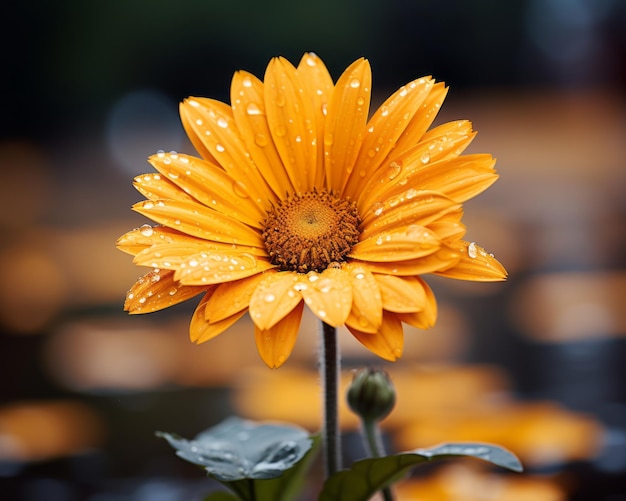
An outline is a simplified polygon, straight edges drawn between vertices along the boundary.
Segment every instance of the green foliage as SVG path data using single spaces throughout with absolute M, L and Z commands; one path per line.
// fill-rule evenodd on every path
M 334 501 L 340 499 L 344 501 L 368 501 L 376 492 L 402 478 L 411 468 L 419 464 L 437 460 L 459 457 L 474 457 L 517 472 L 522 471 L 522 467 L 518 459 L 511 453 L 500 447 L 487 444 L 461 443 L 457 444 L 446 444 L 427 449 L 422 449 L 379 458 L 371 458 L 355 462 L 349 470 L 343 470 L 332 476 L 327 480 L 318 501 Z

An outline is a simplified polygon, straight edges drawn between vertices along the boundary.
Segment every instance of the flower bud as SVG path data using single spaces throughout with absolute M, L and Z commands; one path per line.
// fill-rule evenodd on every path
M 391 411 L 395 404 L 395 390 L 391 380 L 385 371 L 377 369 L 368 368 L 357 371 L 347 393 L 347 400 L 351 410 L 365 420 L 380 420 L 386 417 Z

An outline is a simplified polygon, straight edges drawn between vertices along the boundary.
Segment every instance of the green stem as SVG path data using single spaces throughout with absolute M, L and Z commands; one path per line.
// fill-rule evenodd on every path
M 320 355 L 320 374 L 323 386 L 324 412 L 323 437 L 325 472 L 327 478 L 341 469 L 341 450 L 338 413 L 339 372 L 339 351 L 337 341 L 336 329 L 322 321 L 322 347 Z
M 362 419 L 363 432 L 365 439 L 365 444 L 368 454 L 372 457 L 376 458 L 381 457 L 385 454 L 380 431 L 377 420 L 371 419 Z M 390 487 L 384 487 L 381 491 L 385 501 L 393 501 L 393 498 Z

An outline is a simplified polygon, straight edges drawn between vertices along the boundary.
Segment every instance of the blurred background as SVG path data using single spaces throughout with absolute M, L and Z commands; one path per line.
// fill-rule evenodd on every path
M 131 185 L 133 176 L 152 170 L 144 159 L 160 149 L 194 153 L 178 120 L 178 102 L 190 94 L 228 101 L 232 72 L 243 68 L 261 77 L 270 58 L 281 54 L 296 63 L 307 50 L 319 54 L 335 79 L 357 57 L 369 58 L 374 72 L 374 106 L 402 84 L 429 73 L 452 87 L 436 123 L 467 117 L 479 132 L 470 151 L 493 153 L 502 179 L 466 208 L 467 237 L 494 252 L 511 273 L 508 281 L 497 285 L 428 279 L 440 303 L 440 323 L 430 331 L 407 330 L 405 356 L 394 365 L 373 358 L 346 333 L 341 335 L 346 385 L 353 367 L 376 366 L 388 370 L 398 387 L 398 407 L 384 423 L 388 450 L 402 451 L 450 440 L 490 441 L 506 446 L 522 458 L 526 474 L 506 474 L 475 462 L 453 462 L 419 472 L 397 489 L 403 500 L 626 501 L 626 156 L 626 3 L 620 0 L 464 0 L 258 1 L 254 0 L 96 1 L 61 0 L 56 2 L 14 2 L 4 6 L 0 127 L 0 498 L 10 500 L 170 501 L 197 500 L 216 487 L 199 469 L 178 459 L 154 430 L 174 432 L 189 438 L 233 413 L 256 419 L 293 421 L 315 432 L 321 414 L 316 372 L 317 325 L 311 316 L 305 317 L 294 355 L 279 371 L 268 371 L 256 355 L 247 318 L 216 340 L 197 347 L 188 341 L 188 323 L 195 304 L 184 304 L 153 315 L 130 317 L 121 310 L 126 291 L 142 272 L 113 245 L 119 235 L 146 222 L 129 207 L 141 198 Z M 362 456 L 355 419 L 342 408 L 346 462 Z

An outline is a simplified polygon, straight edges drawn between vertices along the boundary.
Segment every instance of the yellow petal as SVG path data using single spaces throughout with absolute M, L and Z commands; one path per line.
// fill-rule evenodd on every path
M 362 228 L 361 239 L 365 239 L 377 233 L 394 229 L 395 227 L 413 225 L 426 226 L 450 211 L 460 209 L 461 205 L 447 197 L 436 192 L 423 190 L 408 189 L 399 195 L 390 198 L 381 203 L 377 203 L 371 206 L 368 211 L 362 214 Z
M 448 90 L 443 82 L 438 82 L 431 86 L 428 94 L 422 103 L 420 111 L 415 114 L 401 136 L 396 143 L 396 148 L 398 152 L 404 151 L 421 141 L 424 135 L 436 117 L 447 94 Z
M 420 329 L 427 329 L 432 327 L 435 325 L 437 318 L 437 304 L 434 293 L 428 285 L 423 280 L 422 282 L 426 295 L 426 301 L 422 310 L 417 312 L 405 313 L 397 314 L 397 317 L 403 322 Z
M 439 192 L 457 202 L 463 202 L 477 195 L 486 189 L 497 180 L 498 176 L 494 169 L 495 160 L 488 154 L 471 154 L 424 165 L 420 163 L 416 163 L 406 166 L 406 185 Z M 406 186 L 396 184 L 380 191 L 377 197 L 392 197 L 406 191 Z
M 222 166 L 232 179 L 237 180 L 237 192 L 243 197 L 248 196 L 264 210 L 268 208 L 270 202 L 273 198 L 273 193 L 250 158 L 237 128 L 230 106 L 216 100 L 205 98 L 192 97 L 185 100 L 183 104 L 189 117 L 192 119 L 191 124 L 198 136 L 202 137 L 204 146 L 208 149 L 212 157 L 216 159 L 216 164 Z
M 461 259 L 455 266 L 435 272 L 436 274 L 447 277 L 471 281 L 501 281 L 506 279 L 507 273 L 504 267 L 493 255 L 488 253 L 481 247 L 474 243 L 462 242 L 458 250 L 461 254 Z
M 207 321 L 215 322 L 220 321 L 241 311 L 248 308 L 251 296 L 261 280 L 263 279 L 264 274 L 260 273 L 253 276 L 230 282 L 219 284 L 210 299 L 206 307 L 205 313 Z
M 136 228 L 119 237 L 116 243 L 117 248 L 127 253 L 134 255 L 151 246 L 156 244 L 167 243 L 179 243 L 193 241 L 204 242 L 204 241 L 163 226 L 153 226 L 146 224 Z
M 365 127 L 367 131 L 362 143 L 356 164 L 356 170 L 350 177 L 344 193 L 352 198 L 357 198 L 363 187 L 395 147 L 398 139 L 404 132 L 413 117 L 419 110 L 432 85 L 431 77 L 424 77 L 400 88 L 385 101 L 373 115 Z
M 295 344 L 301 320 L 303 309 L 303 304 L 301 301 L 292 311 L 279 322 L 269 329 L 262 330 L 255 326 L 255 338 L 257 347 L 259 354 L 265 363 L 271 368 L 278 368 L 285 362 L 290 355 Z
M 194 157 L 176 153 L 159 153 L 149 158 L 149 162 L 165 177 L 179 187 L 179 191 L 209 207 L 254 227 L 261 227 L 260 221 L 264 218 L 265 214 L 254 201 L 247 197 L 239 196 L 239 188 L 236 181 L 217 165 Z M 186 200 L 181 196 L 164 196 L 160 198 L 172 198 L 178 200 Z
M 379 287 L 382 297 L 383 309 L 397 313 L 409 313 L 423 310 L 426 306 L 427 300 L 426 292 L 423 281 L 417 277 L 400 277 L 391 275 L 375 274 L 374 276 Z
M 413 276 L 420 275 L 450 268 L 460 260 L 461 252 L 453 248 L 443 244 L 441 248 L 432 254 L 420 258 L 403 261 L 387 262 L 359 262 L 371 272 L 401 276 Z
M 273 141 L 267 120 L 264 97 L 264 84 L 252 74 L 240 70 L 234 75 L 231 86 L 231 98 L 233 115 L 247 149 L 250 153 L 252 159 L 261 173 L 276 195 L 280 198 L 287 192 L 293 192 L 294 188 Z
M 363 266 L 358 265 L 354 263 L 345 263 L 343 267 L 346 271 L 351 279 L 353 295 L 353 301 L 350 313 L 345 324 L 351 326 L 360 331 L 370 333 L 376 333 L 380 327 L 382 320 L 382 297 L 376 281 L 373 275 Z
M 403 345 L 403 332 L 402 325 L 396 314 L 384 311 L 383 316 L 383 320 L 379 331 L 375 334 L 363 332 L 348 326 L 347 327 L 354 337 L 373 353 L 386 360 L 391 361 L 395 361 L 402 355 Z
M 285 58 L 275 58 L 270 61 L 265 74 L 264 83 L 265 104 L 268 122 L 274 143 L 296 191 L 305 192 L 312 190 L 315 178 L 317 165 L 317 135 L 313 102 L 303 95 L 306 86 L 301 80 L 295 68 Z
M 160 310 L 179 303 L 191 298 L 203 292 L 207 291 L 208 287 L 183 286 L 173 279 L 174 272 L 166 270 L 157 271 L 153 270 L 142 277 L 128 291 L 124 305 L 124 310 L 132 314 L 147 313 Z
M 357 243 L 349 254 L 352 258 L 363 261 L 386 262 L 392 262 L 410 260 L 426 256 L 435 252 L 440 248 L 440 241 L 436 234 L 424 227 L 416 225 L 411 225 L 391 230 L 374 234 Z
M 413 171 L 418 170 L 429 164 L 458 157 L 476 135 L 472 130 L 470 121 L 458 121 L 445 124 L 434 129 L 426 134 L 419 143 L 413 145 L 407 150 L 401 151 L 397 149 L 391 152 L 385 166 L 372 175 L 359 194 L 358 206 L 362 210 L 372 205 L 378 205 L 387 199 L 396 197 L 419 190 L 425 189 L 419 177 L 415 177 L 410 181 L 409 177 Z
M 153 200 L 166 198 L 193 201 L 193 198 L 182 190 L 176 185 L 164 177 L 159 173 L 147 173 L 134 177 L 133 185 L 146 199 Z
M 264 275 L 264 278 L 256 288 L 251 297 L 249 307 L 250 317 L 258 328 L 263 331 L 271 328 L 291 312 L 302 300 L 302 296 L 295 286 L 298 280 L 296 272 L 279 272 L 273 273 L 269 272 Z
M 273 267 L 266 259 L 256 258 L 252 255 L 247 253 L 233 253 L 203 252 L 198 254 L 191 256 L 179 265 L 174 278 L 185 285 L 196 285 L 215 284 L 237 280 L 255 275 Z
M 318 318 L 331 326 L 336 327 L 344 324 L 351 310 L 353 299 L 352 283 L 349 274 L 342 269 L 328 268 L 321 273 L 311 272 L 306 275 L 298 275 L 299 282 L 296 287 L 301 293 L 307 305 Z
M 231 217 L 208 208 L 196 202 L 173 200 L 150 200 L 135 204 L 132 209 L 159 223 L 189 235 L 208 240 L 225 243 L 246 245 L 263 248 L 264 244 L 260 232 L 246 225 Z
M 198 127 L 198 119 L 192 107 L 190 107 L 188 102 L 184 101 L 179 104 L 179 113 L 181 118 L 181 122 L 188 137 L 196 150 L 201 156 L 205 160 L 214 164 L 219 165 L 219 163 L 211 153 L 208 147 L 204 142 L 205 134 L 206 130 Z
M 368 118 L 371 95 L 371 69 L 368 61 L 361 58 L 353 63 L 346 69 L 337 82 L 330 102 L 327 109 L 327 115 L 324 133 L 324 158 L 326 177 L 326 189 L 337 191 L 341 190 L 354 166 L 365 132 L 365 126 Z
M 305 86 L 305 91 L 312 100 L 315 117 L 317 142 L 318 148 L 323 144 L 326 115 L 334 90 L 333 81 L 327 69 L 321 59 L 315 53 L 307 53 L 302 58 L 297 68 L 297 72 L 301 75 L 301 80 Z M 317 155 L 317 160 L 316 175 L 314 179 L 314 186 L 320 187 L 324 186 L 325 171 L 324 170 L 324 159 L 323 155 Z
M 211 294 L 206 294 L 197 307 L 192 317 L 190 325 L 190 337 L 191 341 L 199 344 L 212 339 L 223 332 L 231 326 L 247 312 L 244 310 L 218 322 L 210 323 L 206 320 L 205 309 Z

